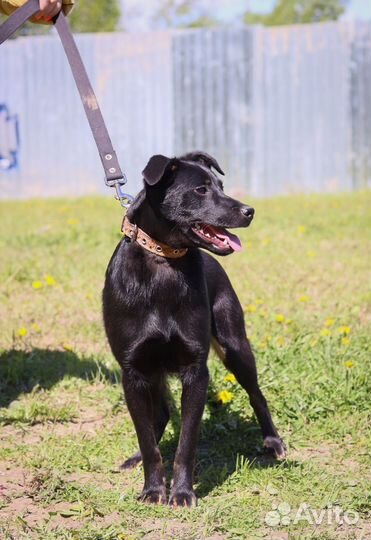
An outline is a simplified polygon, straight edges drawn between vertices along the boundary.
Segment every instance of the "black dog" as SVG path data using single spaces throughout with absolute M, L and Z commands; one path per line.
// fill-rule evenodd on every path
M 215 159 L 204 153 L 199 152 L 172 159 L 160 155 L 152 156 L 143 172 L 145 186 L 127 212 L 124 230 L 126 234 L 117 247 L 108 266 L 103 294 L 104 323 L 111 349 L 122 369 L 125 398 L 136 429 L 140 451 L 124 464 L 125 469 L 143 460 L 145 481 L 141 499 L 153 503 L 166 502 L 166 483 L 162 460 L 158 445 L 169 418 L 166 396 L 166 374 L 178 373 L 182 383 L 181 414 L 181 432 L 174 465 L 174 474 L 169 503 L 175 506 L 189 506 L 197 502 L 192 486 L 196 445 L 209 379 L 207 363 L 211 337 L 215 338 L 223 355 L 223 362 L 247 392 L 261 428 L 265 446 L 277 457 L 285 456 L 285 447 L 275 428 L 265 399 L 258 385 L 255 360 L 245 333 L 243 313 L 237 297 L 225 272 L 214 258 L 198 249 L 204 248 L 218 255 L 226 255 L 240 249 L 239 239 L 224 228 L 248 227 L 253 218 L 255 210 L 223 194 L 223 184 L 211 169 L 224 174 Z

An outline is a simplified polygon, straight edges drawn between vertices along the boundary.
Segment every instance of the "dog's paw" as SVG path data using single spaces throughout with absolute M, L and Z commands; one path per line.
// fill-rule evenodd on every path
M 132 456 L 126 460 L 119 466 L 119 470 L 122 471 L 129 470 L 135 468 L 142 460 L 141 454 L 139 450 Z
M 273 455 L 277 459 L 281 460 L 285 458 L 287 454 L 287 450 L 285 445 L 283 441 L 278 437 L 266 436 L 263 443 L 264 450 L 268 453 Z
M 166 504 L 167 500 L 166 495 L 166 489 L 164 485 L 160 487 L 144 489 L 141 494 L 138 498 L 139 501 L 147 503 L 160 505 L 161 504 Z
M 169 504 L 174 507 L 191 507 L 197 505 L 197 499 L 194 492 L 191 490 L 182 490 L 176 491 L 171 493 L 170 497 Z

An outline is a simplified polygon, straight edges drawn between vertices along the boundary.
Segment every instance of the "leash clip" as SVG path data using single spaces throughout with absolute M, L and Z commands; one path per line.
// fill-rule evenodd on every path
M 134 200 L 133 196 L 123 191 L 122 188 L 126 183 L 128 181 L 124 173 L 123 177 L 119 179 L 110 180 L 105 177 L 104 179 L 105 183 L 108 187 L 114 187 L 116 192 L 115 199 L 119 201 L 122 207 L 127 209 Z

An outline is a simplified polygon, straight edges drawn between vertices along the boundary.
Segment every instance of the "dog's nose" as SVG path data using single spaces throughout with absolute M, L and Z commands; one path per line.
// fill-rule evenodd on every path
M 253 219 L 255 211 L 254 208 L 247 206 L 242 206 L 241 210 L 242 214 L 246 217 L 251 221 Z

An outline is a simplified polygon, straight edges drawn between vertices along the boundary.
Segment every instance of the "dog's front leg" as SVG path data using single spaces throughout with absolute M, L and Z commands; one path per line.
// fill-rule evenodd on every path
M 123 386 L 127 405 L 135 427 L 137 435 L 143 463 L 145 481 L 142 493 L 139 498 L 142 501 L 158 504 L 162 503 L 166 503 L 166 482 L 164 469 L 161 454 L 156 441 L 154 421 L 153 418 L 153 402 L 151 394 L 152 392 L 151 386 L 133 380 L 129 373 L 123 373 Z
M 182 385 L 181 410 L 181 429 L 179 441 L 174 464 L 174 474 L 169 503 L 174 506 L 191 506 L 196 504 L 196 497 L 193 490 L 193 474 L 196 448 L 200 424 L 206 400 L 206 396 L 209 378 L 206 361 L 199 365 L 193 365 L 188 367 L 181 373 Z

